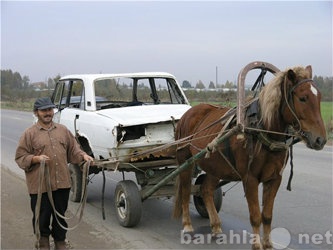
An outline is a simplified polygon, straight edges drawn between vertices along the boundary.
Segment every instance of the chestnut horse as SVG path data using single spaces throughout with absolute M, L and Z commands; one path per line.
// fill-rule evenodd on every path
M 234 181 L 242 181 L 244 190 L 248 205 L 250 221 L 253 231 L 253 249 L 272 249 L 272 243 L 270 237 L 273 205 L 275 197 L 280 185 L 283 171 L 289 156 L 287 139 L 292 136 L 288 133 L 292 127 L 293 136 L 303 140 L 309 148 L 319 150 L 323 148 L 326 142 L 326 133 L 320 111 L 321 94 L 312 79 L 312 66 L 296 67 L 277 73 L 271 81 L 260 91 L 258 99 L 258 116 L 260 132 L 251 132 L 246 128 L 237 134 L 231 136 L 215 147 L 215 151 L 211 152 L 209 158 L 201 158 L 177 176 L 174 214 L 175 218 L 182 216 L 183 232 L 194 232 L 189 214 L 189 205 L 194 164 L 198 164 L 202 170 L 206 172 L 206 176 L 200 188 L 202 198 L 204 202 L 209 216 L 211 228 L 213 235 L 221 233 L 221 224 L 213 200 L 213 193 L 221 180 Z M 220 121 L 229 108 L 215 106 L 207 104 L 200 104 L 188 110 L 177 124 L 175 140 L 184 139 L 178 143 L 176 158 L 180 165 L 206 147 L 216 136 L 224 126 Z M 258 184 L 263 182 L 263 207 L 261 212 L 260 210 L 258 195 Z M 260 240 L 260 227 L 263 223 L 263 238 Z M 269 146 L 281 144 L 285 146 L 274 148 Z M 191 139 L 186 142 L 183 140 L 187 137 Z M 230 125 L 235 127 L 235 121 Z

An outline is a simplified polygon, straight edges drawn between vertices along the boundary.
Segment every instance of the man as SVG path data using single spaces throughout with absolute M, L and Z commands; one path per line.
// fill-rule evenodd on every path
M 88 161 L 92 162 L 94 159 L 81 150 L 73 135 L 65 126 L 52 122 L 54 114 L 53 108 L 55 107 L 50 98 L 46 98 L 38 98 L 34 104 L 34 113 L 39 120 L 29 128 L 25 130 L 21 137 L 16 151 L 15 160 L 19 167 L 25 171 L 28 190 L 31 198 L 31 208 L 33 212 L 33 228 L 36 235 L 35 221 L 36 217 L 35 210 L 37 201 L 39 182 L 39 174 L 41 163 L 44 161 L 49 170 L 52 193 L 56 210 L 64 216 L 67 209 L 71 183 L 69 170 L 67 164 L 69 163 L 78 164 L 84 161 Z M 41 191 L 42 195 L 40 209 L 39 220 L 40 238 L 38 243 L 40 249 L 50 249 L 49 240 L 50 234 L 54 238 L 55 244 L 55 249 L 66 249 L 66 230 L 61 227 L 58 223 L 48 198 L 45 181 L 44 179 Z M 67 227 L 66 221 L 57 216 L 58 220 L 63 226 Z

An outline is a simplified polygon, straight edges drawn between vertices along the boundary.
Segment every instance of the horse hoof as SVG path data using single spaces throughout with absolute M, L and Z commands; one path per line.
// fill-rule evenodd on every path
M 184 226 L 183 231 L 181 232 L 186 233 L 193 233 L 194 231 L 193 227 L 191 226 Z
M 221 227 L 215 227 L 211 229 L 212 231 L 212 236 L 214 237 L 219 234 L 222 234 L 222 231 Z
M 221 231 L 223 230 L 217 230 L 219 231 L 212 232 L 211 236 L 212 234 L 212 237 L 217 237 L 224 232 Z
M 198 234 L 197 236 L 194 232 L 184 232 L 184 230 L 182 230 L 182 237 L 186 237 L 187 239 L 196 240 L 194 239 L 198 238 Z
M 265 239 L 265 237 L 262 243 L 263 249 L 266 250 L 273 250 L 273 249 L 272 240 L 271 242 L 270 238 Z
M 224 235 L 223 235 L 222 231 L 218 233 L 213 233 L 211 234 L 211 238 L 215 240 L 218 239 L 223 238 Z
M 273 248 L 272 244 L 266 244 L 268 245 L 264 244 L 263 247 L 264 250 L 273 250 Z
M 262 250 L 263 249 L 261 245 L 262 244 L 253 244 L 252 246 L 252 250 Z

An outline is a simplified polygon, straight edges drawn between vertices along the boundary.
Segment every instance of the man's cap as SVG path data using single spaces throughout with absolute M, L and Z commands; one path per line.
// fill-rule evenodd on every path
M 42 97 L 44 98 L 39 98 L 35 101 L 34 106 L 34 111 L 39 110 L 47 109 L 50 108 L 54 108 L 56 107 L 52 102 L 50 98 L 51 97 Z

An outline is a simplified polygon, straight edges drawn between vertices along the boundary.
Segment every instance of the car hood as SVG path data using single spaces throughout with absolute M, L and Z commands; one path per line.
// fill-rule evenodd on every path
M 168 105 L 161 104 L 157 105 L 147 105 L 126 107 L 109 109 L 101 110 L 97 111 L 96 113 L 102 116 L 110 118 L 118 123 L 122 126 L 132 126 L 134 125 L 145 124 L 163 122 L 173 120 L 179 120 L 181 117 L 191 106 L 183 104 L 176 104 Z

